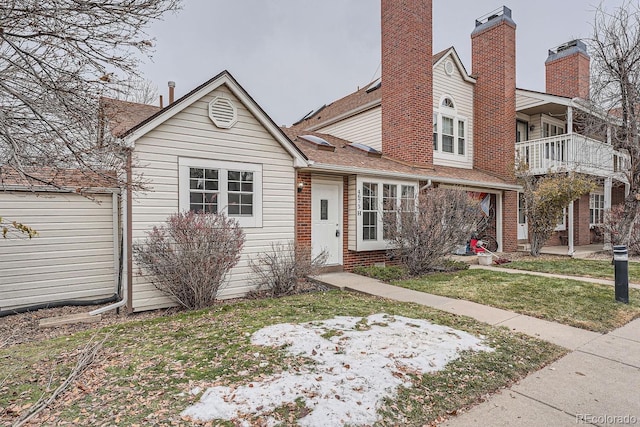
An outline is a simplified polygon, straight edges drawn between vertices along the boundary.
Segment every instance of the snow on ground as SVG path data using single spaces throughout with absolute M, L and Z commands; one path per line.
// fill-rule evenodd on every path
M 456 359 L 462 350 L 493 351 L 489 347 L 482 345 L 481 340 L 465 332 L 434 324 L 424 320 L 384 314 L 376 314 L 366 317 L 337 317 L 333 319 L 299 324 L 279 324 L 266 327 L 254 333 L 251 338 L 252 344 L 275 347 L 285 346 L 286 352 L 314 359 L 316 364 L 298 372 L 285 372 L 242 386 L 232 388 L 219 386 L 206 389 L 199 402 L 187 408 L 182 414 L 199 420 L 232 419 L 249 414 L 264 416 L 274 409 L 302 397 L 310 413 L 297 421 L 303 426 L 372 425 L 378 418 L 376 411 L 383 398 L 395 396 L 398 386 L 412 386 L 406 373 L 426 373 L 441 370 L 450 361 Z M 275 424 L 275 419 L 267 420 L 268 424 Z

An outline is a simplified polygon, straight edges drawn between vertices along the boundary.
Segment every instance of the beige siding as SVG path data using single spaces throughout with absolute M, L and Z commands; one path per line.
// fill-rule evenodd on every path
M 143 173 L 150 191 L 135 194 L 133 205 L 133 241 L 140 241 L 151 227 L 162 223 L 179 208 L 178 157 L 207 159 L 220 161 L 262 164 L 262 191 L 263 197 L 262 228 L 245 228 L 246 241 L 241 261 L 231 272 L 228 283 L 219 296 L 226 298 L 241 296 L 251 289 L 248 260 L 269 249 L 272 242 L 283 242 L 294 239 L 294 198 L 295 178 L 292 158 L 258 121 L 226 87 L 222 86 L 191 105 L 137 141 L 135 149 L 138 166 L 133 173 Z M 133 305 L 135 311 L 139 311 L 169 306 L 173 303 L 161 294 L 138 273 L 139 269 L 134 266 Z M 208 102 L 220 94 L 232 100 L 238 108 L 238 122 L 230 129 L 218 129 L 207 116 Z
M 317 131 L 329 134 L 349 141 L 367 145 L 377 150 L 382 150 L 381 137 L 381 113 L 382 109 L 379 105 L 373 108 L 341 121 L 319 129 Z
M 0 212 L 5 218 L 26 224 L 37 230 L 39 235 L 33 239 L 19 238 L 3 240 L 0 246 L 0 311 L 59 301 L 75 300 L 100 299 L 114 295 L 116 289 L 117 267 L 115 263 L 114 229 L 112 203 L 112 195 L 95 195 L 96 202 L 75 194 L 26 192 L 0 192 Z
M 447 156 L 439 152 L 434 152 L 434 164 L 446 166 L 465 168 L 469 169 L 473 167 L 473 95 L 474 87 L 473 83 L 465 81 L 461 73 L 458 68 L 454 66 L 454 72 L 450 75 L 446 74 L 444 66 L 446 59 L 441 61 L 433 70 L 433 86 L 434 112 L 439 109 L 440 100 L 446 95 L 451 97 L 454 102 L 458 116 L 463 116 L 466 120 L 466 129 L 467 149 L 464 157 L 455 155 Z M 433 117 L 425 118 L 431 126 Z

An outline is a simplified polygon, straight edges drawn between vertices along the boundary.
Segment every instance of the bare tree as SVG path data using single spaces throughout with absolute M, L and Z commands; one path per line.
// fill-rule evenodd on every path
M 607 132 L 615 149 L 625 152 L 629 154 L 630 163 L 621 168 L 626 174 L 630 190 L 624 201 L 624 213 L 620 219 L 620 232 L 624 236 L 623 241 L 628 242 L 631 231 L 637 219 L 637 213 L 640 206 L 640 140 L 638 131 L 640 108 L 640 5 L 637 1 L 625 0 L 621 7 L 608 11 L 603 4 L 596 10 L 593 27 L 593 37 L 590 42 L 592 61 L 591 106 L 593 113 L 585 124 L 590 133 L 600 133 L 604 139 Z M 603 123 L 616 124 L 612 127 Z
M 145 28 L 150 22 L 161 18 L 165 12 L 178 10 L 181 0 L 105 0 L 98 2 L 86 0 L 5 0 L 0 3 L 0 167 L 10 167 L 32 182 L 57 185 L 53 179 L 47 179 L 47 174 L 37 173 L 47 169 L 52 177 L 69 168 L 86 172 L 93 177 L 97 174 L 113 185 L 123 184 L 120 177 L 104 171 L 122 170 L 125 154 L 116 140 L 98 131 L 98 116 L 99 98 L 103 94 L 121 90 L 122 84 L 136 78 L 140 54 L 147 54 L 153 46 L 145 33 Z
M 416 206 L 406 206 L 395 215 L 384 215 L 385 234 L 392 244 L 391 254 L 408 268 L 409 274 L 418 275 L 431 271 L 442 262 L 443 257 L 453 252 L 458 245 L 465 244 L 476 228 L 480 213 L 478 202 L 472 199 L 465 191 L 452 189 L 436 188 L 430 188 L 419 195 Z

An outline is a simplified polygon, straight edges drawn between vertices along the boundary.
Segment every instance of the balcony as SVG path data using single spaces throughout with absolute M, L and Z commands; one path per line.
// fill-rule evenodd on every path
M 520 142 L 516 142 L 516 159 L 528 163 L 529 171 L 535 175 L 541 175 L 549 172 L 574 171 L 591 175 L 614 178 L 620 181 L 626 182 L 624 171 L 628 169 L 631 160 L 627 154 L 614 150 L 611 145 L 579 134 L 572 133 L 539 139 Z

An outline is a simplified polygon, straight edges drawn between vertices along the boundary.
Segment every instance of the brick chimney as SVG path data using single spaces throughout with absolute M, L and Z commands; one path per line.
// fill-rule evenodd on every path
M 429 166 L 433 165 L 432 120 L 433 113 L 432 26 L 432 0 L 381 0 L 382 56 L 382 148 L 385 155 L 407 162 Z
M 546 80 L 546 92 L 552 94 L 572 98 L 577 97 L 585 99 L 589 98 L 590 82 L 590 56 L 588 55 L 585 43 L 580 40 L 572 40 L 548 51 L 549 55 L 545 62 Z
M 475 28 L 471 35 L 472 43 L 472 65 L 473 75 L 477 79 L 474 96 L 474 166 L 512 182 L 514 181 L 516 108 L 515 102 L 516 52 L 516 25 L 511 16 L 511 9 L 503 7 L 475 21 Z

